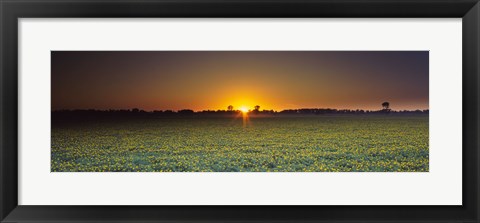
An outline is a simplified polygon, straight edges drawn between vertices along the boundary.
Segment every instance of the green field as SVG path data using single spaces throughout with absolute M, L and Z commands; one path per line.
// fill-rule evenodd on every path
M 424 172 L 429 171 L 429 140 L 428 115 L 360 115 L 358 116 L 319 116 L 252 118 L 244 125 L 242 118 L 159 118 L 142 118 L 119 121 L 88 121 L 76 123 L 63 123 L 52 127 L 51 172 L 111 172 L 115 171 L 128 172 L 291 172 Z

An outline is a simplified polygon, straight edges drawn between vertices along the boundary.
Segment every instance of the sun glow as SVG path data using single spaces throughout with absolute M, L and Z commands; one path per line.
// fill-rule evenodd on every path
M 243 113 L 248 113 L 249 109 L 247 107 L 243 106 L 242 106 L 238 109 Z

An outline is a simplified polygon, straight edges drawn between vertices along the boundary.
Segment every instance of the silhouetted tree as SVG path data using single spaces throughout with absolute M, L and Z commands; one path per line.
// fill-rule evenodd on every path
M 257 105 L 254 107 L 254 111 L 258 112 L 260 108 L 260 107 L 261 106 Z
M 390 106 L 389 102 L 384 102 L 383 101 L 382 106 L 384 110 L 388 110 L 389 108 L 389 104 Z
M 228 106 L 228 111 L 233 111 L 233 108 L 235 108 L 231 105 Z
M 382 108 L 383 106 L 382 112 L 386 113 L 390 113 L 391 109 L 389 107 L 390 103 L 389 105 L 389 102 L 386 102 L 382 103 Z

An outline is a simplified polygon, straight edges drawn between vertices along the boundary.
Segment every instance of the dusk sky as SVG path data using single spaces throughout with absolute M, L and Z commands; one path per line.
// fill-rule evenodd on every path
M 429 51 L 51 51 L 52 77 L 52 109 L 125 109 L 138 108 L 146 110 L 177 110 L 181 109 L 206 110 L 227 109 L 227 105 L 233 105 L 236 110 L 243 106 L 251 110 L 256 105 L 260 105 L 262 109 L 271 109 L 279 111 L 285 109 L 309 108 L 365 109 L 380 110 L 382 102 L 388 101 L 393 110 L 429 109 Z

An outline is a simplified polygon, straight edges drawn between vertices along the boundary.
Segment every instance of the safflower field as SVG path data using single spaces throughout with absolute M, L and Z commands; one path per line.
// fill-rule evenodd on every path
M 51 157 L 51 172 L 58 172 L 429 172 L 429 144 L 428 115 L 367 116 L 323 116 L 250 118 L 247 123 L 241 118 L 210 117 L 194 118 L 185 117 L 118 120 L 89 121 L 52 126 Z

